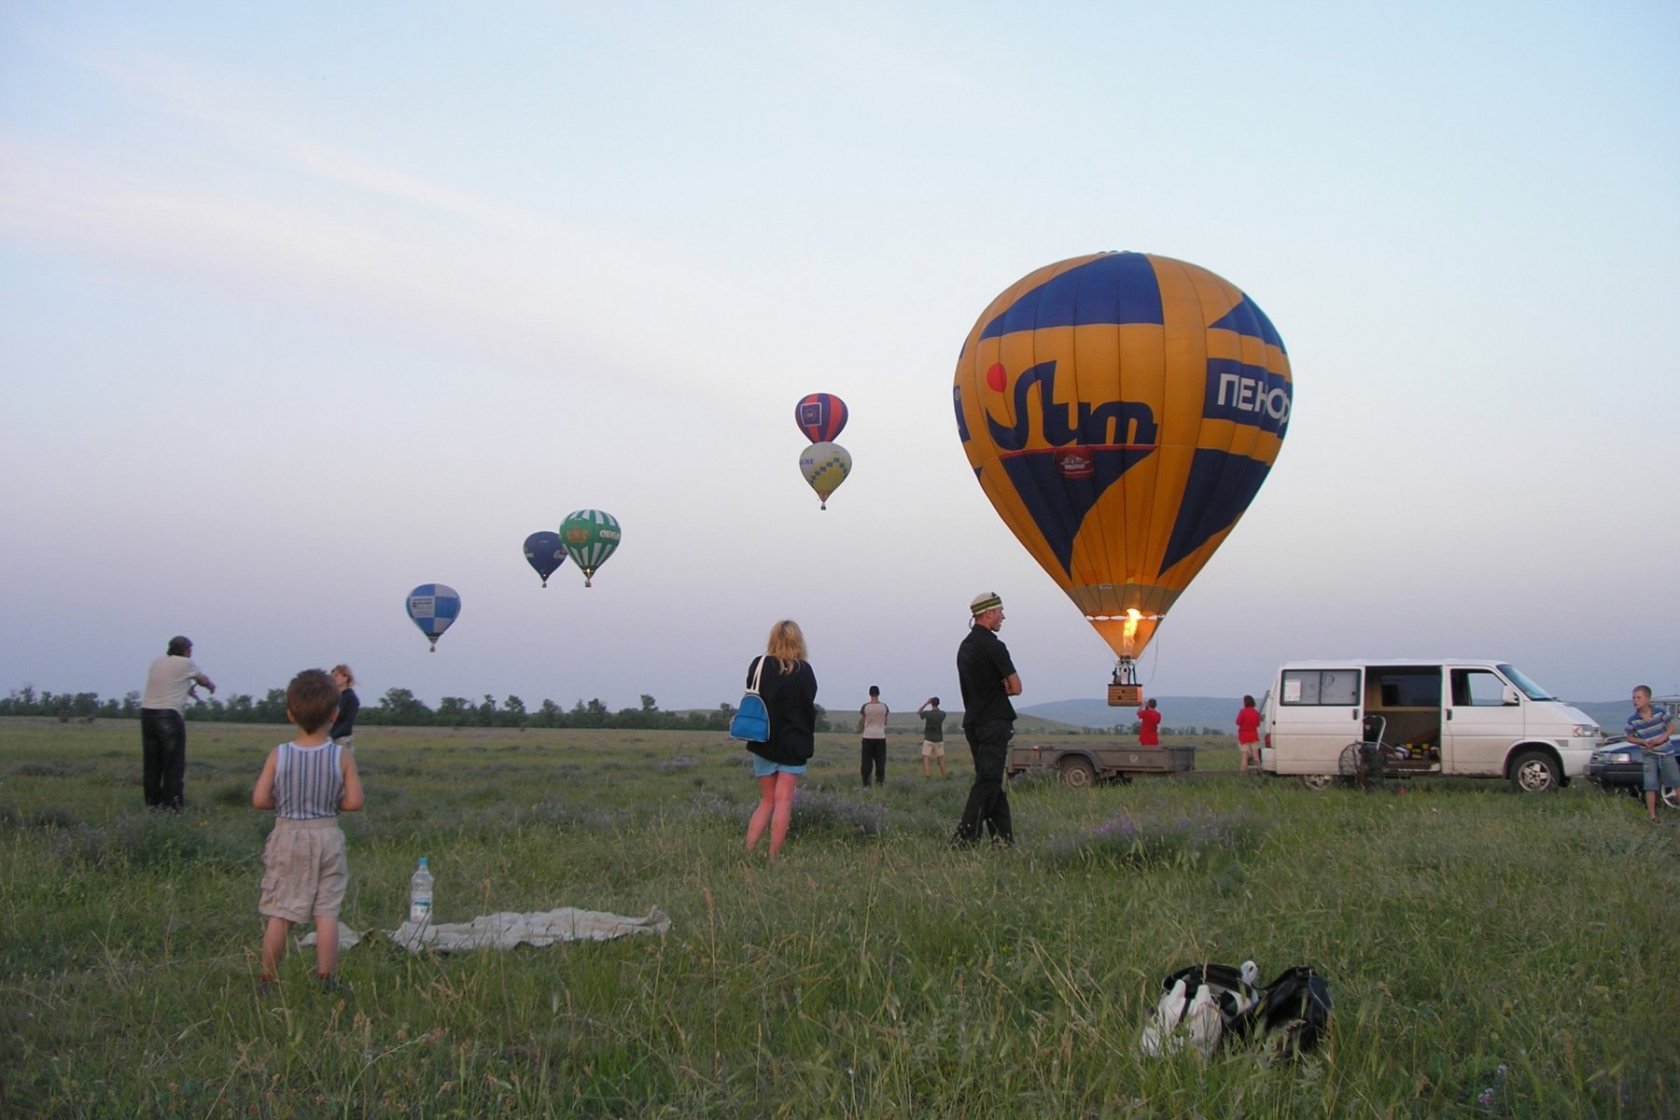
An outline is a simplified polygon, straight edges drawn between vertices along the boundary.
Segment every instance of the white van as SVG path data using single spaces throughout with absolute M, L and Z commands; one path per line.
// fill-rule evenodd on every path
M 1491 660 L 1353 659 L 1291 662 L 1281 665 L 1263 710 L 1262 770 L 1324 781 L 1351 774 L 1348 761 L 1359 757 L 1350 745 L 1381 740 L 1384 772 L 1391 774 L 1448 774 L 1509 779 L 1520 792 L 1547 791 L 1584 775 L 1601 733 L 1591 717 L 1559 700 L 1507 663 Z

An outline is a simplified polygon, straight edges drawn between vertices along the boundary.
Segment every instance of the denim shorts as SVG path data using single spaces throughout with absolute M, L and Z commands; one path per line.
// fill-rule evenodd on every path
M 777 763 L 763 758 L 756 754 L 752 754 L 754 774 L 756 778 L 763 778 L 779 773 L 788 773 L 798 775 L 805 773 L 806 765 L 791 765 Z
M 1680 787 L 1680 765 L 1672 754 L 1651 752 L 1647 751 L 1643 753 L 1643 790 L 1648 792 L 1657 791 L 1663 787 Z

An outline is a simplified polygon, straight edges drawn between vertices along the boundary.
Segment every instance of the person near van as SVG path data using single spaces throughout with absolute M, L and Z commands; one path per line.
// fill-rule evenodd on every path
M 1240 757 L 1240 769 L 1245 772 L 1249 769 L 1251 759 L 1257 769 L 1260 764 L 1260 741 L 1259 736 L 1260 714 L 1252 695 L 1244 695 L 1243 705 L 1236 717 L 1237 735 Z
M 1008 847 L 1014 843 L 1010 811 L 1004 781 L 1016 714 L 1010 698 L 1021 694 L 1022 684 L 1005 645 L 996 634 L 1004 619 L 1003 603 L 997 593 L 987 592 L 973 598 L 969 633 L 960 644 L 957 656 L 957 669 L 964 709 L 962 724 L 975 766 L 975 778 L 952 842 L 961 848 L 977 845 L 982 824 L 990 831 L 994 845 Z
M 862 786 L 870 786 L 872 772 L 876 783 L 884 785 L 887 724 L 890 713 L 888 706 L 880 701 L 880 688 L 873 685 L 869 689 L 869 700 L 860 708 L 861 726 L 861 768 Z
M 936 760 L 942 778 L 950 778 L 944 760 L 943 727 L 947 713 L 939 707 L 939 697 L 930 697 L 918 710 L 918 714 L 924 721 L 924 733 L 921 745 L 921 755 L 924 778 L 931 777 L 931 762 Z
M 1160 746 L 1159 729 L 1163 715 L 1157 710 L 1157 701 L 1153 698 L 1149 698 L 1138 712 L 1140 746 Z
M 1657 804 L 1661 787 L 1680 785 L 1672 752 L 1670 733 L 1671 715 L 1667 709 L 1652 702 L 1652 689 L 1646 685 L 1639 685 L 1632 690 L 1632 702 L 1635 709 L 1626 722 L 1626 740 L 1642 749 L 1644 766 L 1643 781 L 1649 820 L 1657 820 Z

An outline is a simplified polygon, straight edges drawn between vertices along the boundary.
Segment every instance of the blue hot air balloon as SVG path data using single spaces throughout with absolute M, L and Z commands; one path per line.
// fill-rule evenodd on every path
M 528 536 L 524 542 L 523 549 L 526 560 L 542 579 L 542 587 L 546 588 L 546 580 L 565 561 L 566 553 L 564 544 L 558 533 L 550 531 L 539 531 Z
M 417 586 L 408 595 L 406 602 L 407 613 L 416 626 L 430 639 L 431 651 L 435 653 L 437 641 L 459 616 L 462 601 L 454 588 L 438 583 L 429 583 Z

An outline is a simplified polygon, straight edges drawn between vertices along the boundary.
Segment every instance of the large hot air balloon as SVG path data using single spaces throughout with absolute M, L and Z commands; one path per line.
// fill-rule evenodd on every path
M 812 443 L 830 442 L 836 439 L 845 426 L 848 418 L 848 408 L 839 397 L 828 393 L 813 393 L 804 397 L 797 403 L 795 412 L 796 424 Z
M 546 589 L 546 580 L 566 559 L 566 551 L 559 534 L 547 530 L 530 534 L 524 541 L 523 549 L 525 558 L 542 579 L 542 587 Z
M 592 587 L 592 575 L 615 551 L 621 541 L 621 530 L 617 519 L 602 511 L 587 509 L 572 512 L 561 523 L 559 533 L 567 553 L 586 578 L 585 588 Z
M 435 653 L 437 641 L 458 617 L 461 606 L 461 599 L 452 587 L 438 583 L 430 583 L 417 586 L 409 594 L 406 601 L 406 610 L 412 621 L 430 639 L 431 651 Z
M 843 446 L 830 442 L 817 442 L 806 448 L 800 455 L 800 469 L 807 482 L 819 496 L 821 509 L 826 509 L 826 500 L 849 475 L 852 463 L 850 455 Z
M 1106 640 L 1117 659 L 1110 703 L 1137 703 L 1135 661 L 1172 605 L 1230 532 L 1264 481 L 1288 430 L 1293 382 L 1284 345 L 1270 321 L 1242 291 L 1205 269 L 1171 258 L 1125 251 L 1074 258 L 1033 271 L 998 296 L 980 315 L 963 346 L 955 374 L 954 397 L 959 436 L 978 480 L 1003 520 Z

